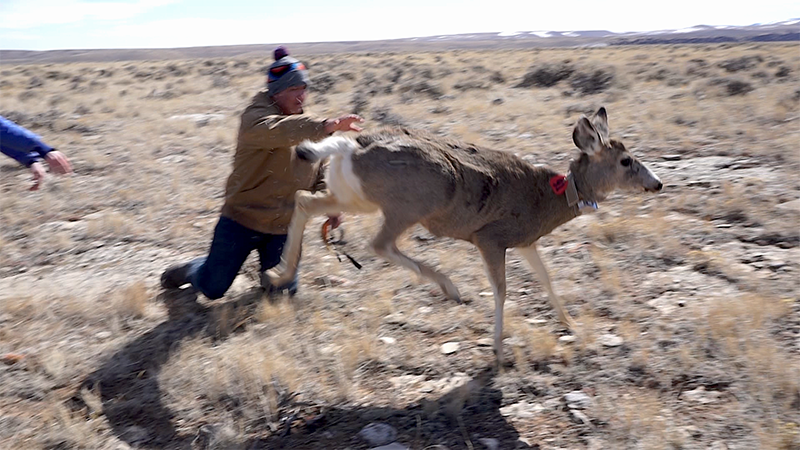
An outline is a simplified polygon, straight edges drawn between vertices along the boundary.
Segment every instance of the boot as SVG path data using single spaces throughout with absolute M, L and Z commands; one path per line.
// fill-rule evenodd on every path
M 182 264 L 174 265 L 166 269 L 161 276 L 161 287 L 168 290 L 177 289 L 190 282 L 189 279 L 191 263 L 186 263 Z

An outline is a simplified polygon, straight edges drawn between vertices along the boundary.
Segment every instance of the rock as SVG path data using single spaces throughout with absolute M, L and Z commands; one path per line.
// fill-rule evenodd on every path
M 587 445 L 586 450 L 602 450 L 606 448 L 605 444 L 604 443 L 600 438 L 596 437 L 588 437 L 587 440 Z
M 497 105 L 503 104 L 504 101 L 503 98 L 495 98 L 492 102 L 492 104 Z
M 21 361 L 25 358 L 25 355 L 20 353 L 6 353 L 0 357 L 0 361 L 7 365 L 12 365 L 17 363 Z
M 682 156 L 677 154 L 673 154 L 669 155 L 662 155 L 661 158 L 666 161 L 678 161 L 682 159 Z
M 449 392 L 457 388 L 465 386 L 469 383 L 470 379 L 465 373 L 456 373 L 455 375 L 439 379 L 428 380 L 422 383 L 419 389 L 420 392 L 429 393 L 444 393 Z
M 623 338 L 612 334 L 605 334 L 598 337 L 598 342 L 604 346 L 609 347 L 617 347 L 623 344 Z
M 422 314 L 428 314 L 432 312 L 433 312 L 433 308 L 429 306 L 424 306 L 419 308 L 418 307 L 418 312 Z
M 481 438 L 477 441 L 480 443 L 484 446 L 489 450 L 498 450 L 499 448 L 499 442 L 497 439 L 491 438 Z
M 778 204 L 777 207 L 784 210 L 795 211 L 799 211 L 800 213 L 800 199 L 796 199 L 791 201 Z
M 773 271 L 777 271 L 782 268 L 787 266 L 789 264 L 786 262 L 782 262 L 778 261 L 776 262 L 772 262 L 768 264 L 768 268 Z
M 319 347 L 319 352 L 324 355 L 331 355 L 336 353 L 340 351 L 341 350 L 340 346 L 333 344 L 326 344 L 328 345 L 323 345 Z
M 581 423 L 587 425 L 591 425 L 591 421 L 587 415 L 580 411 L 576 409 L 571 409 L 570 414 L 573 422 L 577 423 Z
M 499 410 L 502 416 L 508 417 L 521 418 L 521 419 L 530 418 L 545 410 L 544 406 L 540 404 L 530 404 L 525 401 L 522 401 L 517 403 L 500 408 Z
M 441 353 L 446 354 L 452 354 L 456 352 L 460 349 L 460 343 L 458 342 L 448 342 L 441 345 Z
M 225 118 L 225 114 L 186 114 L 182 115 L 176 115 L 172 116 L 167 120 L 181 120 L 192 121 L 199 127 L 207 125 L 210 121 L 222 120 Z
M 112 333 L 108 331 L 103 331 L 96 333 L 95 337 L 102 340 L 108 339 L 112 337 Z
M 647 305 L 655 309 L 660 313 L 664 315 L 669 315 L 676 309 L 680 306 L 677 294 L 673 292 L 668 292 L 663 295 L 659 297 L 647 301 Z
M 573 391 L 566 394 L 564 398 L 568 405 L 569 409 L 584 409 L 590 407 L 592 402 L 591 399 L 588 395 L 581 391 Z
M 549 399 L 544 401 L 542 404 L 545 409 L 554 411 L 562 409 L 561 408 L 561 399 L 557 398 L 551 398 Z
M 506 338 L 503 340 L 504 346 L 515 347 L 524 347 L 526 346 L 526 342 L 521 338 L 517 336 L 513 336 Z
M 707 404 L 712 403 L 716 401 L 720 395 L 720 392 L 714 391 L 706 391 L 704 386 L 700 386 L 695 389 L 691 391 L 682 392 L 681 397 L 687 400 L 703 404 Z
M 526 323 L 534 325 L 546 323 L 548 321 L 544 319 L 532 318 L 527 318 L 529 319 L 525 319 L 525 321 Z
M 411 389 L 418 385 L 426 379 L 425 375 L 399 375 L 401 376 L 391 377 L 389 380 L 395 390 L 406 390 Z
M 567 335 L 559 337 L 558 341 L 561 343 L 572 343 L 576 341 L 576 337 L 571 335 Z
M 488 291 L 482 291 L 484 292 L 480 292 L 479 295 L 481 297 L 489 297 L 493 296 L 493 293 Z
M 395 312 L 397 313 L 390 314 L 384 317 L 384 321 L 389 324 L 393 324 L 400 325 L 405 324 L 407 321 L 404 316 L 402 312 Z
M 688 437 L 696 440 L 702 438 L 703 432 L 699 427 L 690 425 L 683 428 L 679 430 Z
M 374 447 L 369 450 L 411 450 L 406 446 L 395 442 L 390 444 L 378 447 Z
M 357 434 L 368 443 L 374 446 L 385 446 L 395 440 L 397 436 L 397 431 L 390 425 L 383 423 L 370 423 Z
M 384 336 L 385 337 L 380 337 L 379 340 L 385 344 L 389 345 L 393 345 L 397 342 L 395 338 Z
M 482 338 L 475 342 L 480 347 L 491 347 L 495 344 L 492 338 Z
M 52 222 L 45 223 L 39 226 L 39 229 L 44 232 L 72 231 L 77 227 L 85 225 L 79 221 L 54 221 Z
M 165 164 L 176 164 L 184 162 L 187 158 L 186 157 L 181 155 L 173 154 L 174 155 L 169 155 L 158 159 L 157 161 L 160 163 Z
M 324 276 L 319 276 L 314 279 L 314 284 L 318 286 L 323 287 L 345 286 L 349 284 L 349 280 L 331 275 Z

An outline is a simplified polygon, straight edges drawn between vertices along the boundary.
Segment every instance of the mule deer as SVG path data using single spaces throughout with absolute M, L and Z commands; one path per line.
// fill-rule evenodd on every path
M 314 162 L 332 155 L 326 179 L 329 192 L 298 191 L 281 264 L 265 275 L 273 285 L 281 285 L 293 279 L 297 269 L 304 229 L 310 217 L 323 214 L 373 212 L 382 211 L 384 218 L 381 229 L 370 245 L 379 256 L 435 281 L 449 298 L 459 300 L 459 292 L 446 275 L 398 251 L 395 241 L 408 228 L 419 222 L 433 234 L 469 241 L 480 250 L 491 285 L 495 301 L 494 348 L 498 364 L 502 364 L 503 307 L 506 294 L 505 258 L 507 248 L 515 248 L 537 273 L 561 322 L 574 330 L 576 325 L 553 290 L 547 271 L 537 251 L 536 242 L 555 228 L 578 216 L 580 203 L 594 204 L 616 188 L 658 191 L 663 187 L 660 179 L 626 150 L 621 142 L 609 139 L 606 109 L 601 107 L 591 119 L 583 115 L 573 129 L 573 141 L 581 151 L 580 157 L 570 163 L 568 176 L 560 175 L 551 169 L 535 166 L 510 153 L 482 148 L 418 131 L 403 129 L 386 129 L 363 133 L 354 138 L 339 136 L 326 138 L 318 143 L 304 142 L 296 147 L 297 158 Z

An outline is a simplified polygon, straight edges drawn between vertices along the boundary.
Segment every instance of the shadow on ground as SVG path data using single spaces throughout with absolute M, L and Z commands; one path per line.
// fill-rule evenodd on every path
M 493 386 L 494 370 L 486 368 L 464 385 L 456 388 L 436 400 L 425 400 L 402 409 L 364 406 L 354 407 L 324 407 L 317 405 L 290 404 L 284 410 L 296 412 L 283 417 L 281 428 L 272 430 L 263 426 L 264 432 L 246 442 L 220 438 L 214 425 L 201 425 L 197 430 L 178 431 L 174 424 L 179 418 L 162 404 L 158 376 L 160 369 L 187 338 L 210 336 L 221 339 L 244 328 L 250 321 L 263 293 L 256 288 L 231 302 L 208 307 L 198 303 L 195 295 L 187 292 L 175 292 L 160 295 L 170 314 L 167 320 L 123 347 L 87 378 L 73 398 L 75 409 L 86 409 L 79 391 L 86 389 L 101 393 L 104 414 L 117 437 L 135 448 L 166 449 L 340 449 L 364 449 L 371 448 L 357 435 L 368 423 L 379 422 L 389 424 L 397 430 L 397 441 L 413 448 L 447 449 L 451 450 L 481 448 L 481 444 L 471 442 L 476 436 L 496 439 L 502 449 L 526 449 L 533 448 L 520 441 L 517 430 L 499 413 L 503 394 Z M 307 411 L 316 411 L 310 417 Z

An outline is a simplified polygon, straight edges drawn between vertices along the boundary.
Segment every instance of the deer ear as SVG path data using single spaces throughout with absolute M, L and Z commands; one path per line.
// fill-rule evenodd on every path
M 583 115 L 576 125 L 573 131 L 573 140 L 576 146 L 583 152 L 590 155 L 600 151 L 602 148 L 601 139 L 598 133 L 588 118 Z
M 608 142 L 609 132 L 608 119 L 605 107 L 600 107 L 592 119 L 592 124 L 599 135 L 604 142 Z

